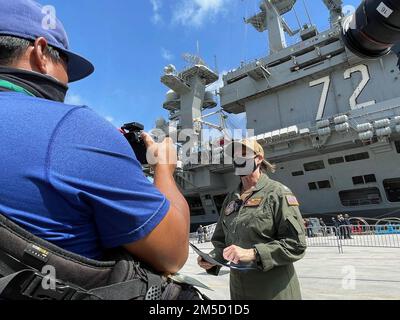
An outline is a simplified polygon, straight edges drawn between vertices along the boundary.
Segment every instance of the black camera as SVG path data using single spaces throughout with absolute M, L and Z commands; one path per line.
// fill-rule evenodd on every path
M 141 133 L 142 133 L 144 129 L 143 125 L 139 123 L 133 122 L 134 123 L 129 123 L 124 125 L 121 129 L 123 132 L 126 139 L 127 139 L 131 146 L 136 156 L 136 157 L 141 164 L 144 165 L 148 164 L 147 159 L 147 149 L 143 140 L 141 137 Z
M 364 0 L 353 15 L 347 18 L 344 23 L 343 35 L 343 39 L 350 50 L 357 55 L 363 58 L 378 58 L 388 53 L 392 50 L 399 55 L 398 47 L 396 47 L 400 40 L 400 2 L 397 0 Z

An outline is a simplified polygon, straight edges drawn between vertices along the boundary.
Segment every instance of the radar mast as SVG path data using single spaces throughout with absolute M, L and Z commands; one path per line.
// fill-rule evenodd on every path
M 260 32 L 269 31 L 269 43 L 270 53 L 273 54 L 287 47 L 285 32 L 292 36 L 299 32 L 301 30 L 292 31 L 281 15 L 283 15 L 292 10 L 297 0 L 261 0 L 260 7 L 261 12 L 250 18 L 245 20 L 246 23 L 252 24 L 255 29 Z

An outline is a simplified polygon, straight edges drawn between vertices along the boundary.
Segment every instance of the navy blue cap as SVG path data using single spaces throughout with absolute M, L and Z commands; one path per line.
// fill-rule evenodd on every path
M 45 37 L 49 45 L 57 49 L 68 57 L 68 70 L 69 82 L 73 82 L 79 80 L 88 76 L 94 72 L 94 66 L 86 59 L 70 51 L 68 38 L 65 30 L 62 24 L 57 18 L 53 19 L 53 25 L 47 23 L 52 21 L 48 19 L 46 10 L 43 10 L 43 6 L 36 2 L 31 0 L 0 0 L 0 35 L 5 35 L 12 36 L 34 41 L 39 37 Z

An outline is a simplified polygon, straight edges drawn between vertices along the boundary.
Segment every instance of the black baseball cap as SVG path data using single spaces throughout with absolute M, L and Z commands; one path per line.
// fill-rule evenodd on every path
M 0 0 L 0 35 L 11 36 L 33 41 L 40 37 L 44 37 L 50 46 L 55 48 L 68 58 L 68 72 L 69 82 L 77 81 L 86 77 L 94 72 L 94 68 L 93 64 L 81 56 L 70 51 L 68 38 L 65 30 L 62 24 L 55 15 L 55 12 L 50 10 L 53 7 L 45 6 L 45 7 L 32 0 Z

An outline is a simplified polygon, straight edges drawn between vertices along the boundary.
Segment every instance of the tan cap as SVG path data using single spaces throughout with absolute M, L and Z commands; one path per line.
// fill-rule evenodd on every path
M 267 172 L 275 172 L 276 168 L 275 165 L 273 165 L 266 160 L 265 159 L 265 152 L 263 147 L 254 139 L 244 139 L 242 140 L 234 141 L 227 145 L 226 149 L 225 154 L 231 157 L 233 157 L 235 149 L 236 150 L 241 150 L 238 148 L 244 147 L 253 152 L 255 156 L 257 156 L 261 155 L 264 159 L 261 165 L 262 169 L 263 169 Z

